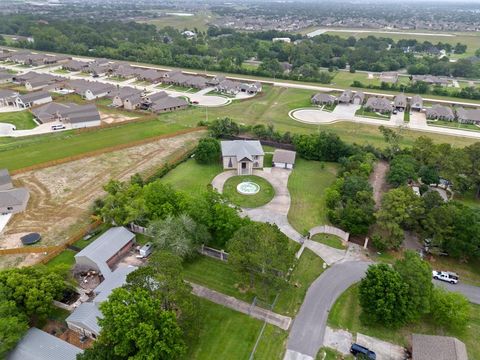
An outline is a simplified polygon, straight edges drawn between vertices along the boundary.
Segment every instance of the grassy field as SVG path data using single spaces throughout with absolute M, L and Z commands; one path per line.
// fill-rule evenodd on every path
M 341 295 L 336 302 L 330 312 L 328 320 L 328 325 L 332 327 L 346 329 L 354 333 L 360 332 L 360 333 L 404 346 L 411 344 L 411 334 L 414 333 L 453 336 L 457 337 L 465 343 L 471 360 L 476 360 L 480 359 L 480 343 L 478 339 L 480 336 L 480 306 L 471 304 L 470 319 L 469 323 L 464 331 L 453 332 L 444 330 L 440 328 L 426 319 L 418 323 L 409 325 L 399 329 L 392 329 L 381 326 L 372 326 L 363 324 L 360 319 L 361 309 L 359 302 L 358 285 L 354 285 Z
M 223 193 L 232 203 L 245 208 L 255 208 L 266 204 L 272 200 L 275 194 L 275 191 L 269 182 L 261 177 L 252 175 L 253 176 L 235 176 L 227 180 L 224 185 Z M 257 194 L 251 195 L 246 195 L 240 194 L 237 190 L 237 185 L 243 182 L 252 182 L 260 186 L 260 190 Z
M 340 238 L 334 235 L 326 234 L 316 234 L 310 239 L 312 240 L 326 245 L 334 248 L 344 250 L 346 247 Z
M 466 130 L 473 131 L 480 131 L 480 127 L 473 124 L 466 124 L 460 123 L 456 121 L 449 121 L 437 120 L 435 121 L 428 121 L 428 125 L 431 126 L 445 127 L 450 128 Z
M 208 23 L 214 20 L 215 16 L 210 12 L 204 11 L 200 11 L 191 16 L 187 16 L 169 15 L 146 21 L 145 22 L 156 26 L 159 28 L 170 26 L 179 30 L 189 29 L 190 30 L 198 29 L 200 31 L 206 31 L 208 28 Z
M 308 161 L 301 159 L 297 159 L 294 169 L 289 179 L 288 186 L 291 197 L 291 205 L 288 217 L 290 223 L 295 229 L 301 233 L 305 233 L 315 226 L 322 225 L 328 223 L 326 216 L 325 201 L 325 188 L 329 186 L 335 181 L 338 165 L 333 163 L 324 163 L 313 161 Z
M 33 119 L 32 113 L 28 111 L 18 111 L 20 112 L 0 113 L 0 123 L 7 123 L 11 124 L 15 126 L 17 130 L 23 130 L 32 129 L 36 127 L 37 125 Z
M 263 323 L 260 321 L 243 314 L 205 300 L 200 299 L 201 311 L 203 317 L 202 326 L 196 343 L 191 345 L 185 359 L 194 359 L 201 360 L 220 359 L 243 360 L 249 358 L 250 354 L 254 347 L 256 340 L 260 333 Z M 269 360 L 282 358 L 288 333 L 271 325 L 267 325 L 259 344 L 255 355 L 255 359 Z
M 222 171 L 222 167 L 220 161 L 216 164 L 207 165 L 199 164 L 193 159 L 189 159 L 172 170 L 162 178 L 162 182 L 169 183 L 175 188 L 186 192 L 192 195 L 195 195 L 207 189 L 214 177 Z

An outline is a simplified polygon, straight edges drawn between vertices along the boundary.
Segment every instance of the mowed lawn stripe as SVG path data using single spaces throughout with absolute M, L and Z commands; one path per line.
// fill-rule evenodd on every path
M 134 142 L 186 129 L 186 127 L 179 124 L 168 124 L 155 120 L 150 121 L 133 123 L 112 128 L 94 130 L 86 132 L 78 132 L 72 131 L 49 135 L 45 135 L 31 139 L 23 139 L 18 144 L 10 142 L 0 147 L 0 162 L 1 166 L 10 170 L 15 170 L 47 162 L 75 156 L 89 152 Z

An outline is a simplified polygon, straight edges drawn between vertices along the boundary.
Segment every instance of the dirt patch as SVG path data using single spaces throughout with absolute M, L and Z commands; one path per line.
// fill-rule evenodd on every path
M 187 134 L 142 145 L 79 160 L 43 169 L 36 170 L 16 175 L 13 179 L 16 186 L 22 186 L 28 188 L 30 192 L 30 199 L 26 212 L 14 215 L 0 236 L 0 248 L 8 248 L 22 246 L 19 239 L 24 233 L 37 232 L 42 235 L 41 246 L 62 244 L 74 233 L 85 226 L 89 221 L 89 210 L 94 200 L 104 195 L 103 185 L 111 179 L 127 180 L 135 173 L 145 174 L 162 165 L 171 157 L 186 148 L 193 145 L 202 136 L 201 132 Z M 18 257 L 0 256 L 0 267 L 18 265 Z M 24 257 L 20 265 L 29 265 L 38 261 L 44 254 L 35 254 Z
M 369 179 L 371 185 L 373 189 L 373 195 L 375 203 L 377 209 L 380 207 L 381 203 L 382 196 L 384 192 L 388 191 L 388 185 L 386 182 L 386 176 L 389 169 L 389 164 L 385 161 L 380 161 L 375 164 L 374 170 Z
M 105 124 L 120 123 L 126 121 L 132 120 L 136 118 L 138 117 L 134 115 L 128 116 L 124 114 L 116 113 L 109 113 L 99 112 L 102 123 Z

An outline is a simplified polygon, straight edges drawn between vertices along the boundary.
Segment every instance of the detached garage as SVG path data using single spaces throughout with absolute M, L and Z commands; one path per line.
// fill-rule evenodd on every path
M 294 165 L 295 161 L 296 153 L 295 151 L 284 150 L 278 149 L 274 151 L 273 160 L 273 167 L 279 168 L 292 169 Z

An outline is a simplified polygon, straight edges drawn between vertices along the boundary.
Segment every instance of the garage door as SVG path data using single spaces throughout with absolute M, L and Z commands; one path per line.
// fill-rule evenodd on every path
M 359 105 L 360 103 L 360 99 L 359 98 L 355 98 L 353 102 L 354 104 Z

